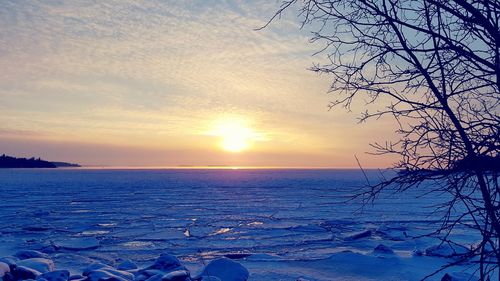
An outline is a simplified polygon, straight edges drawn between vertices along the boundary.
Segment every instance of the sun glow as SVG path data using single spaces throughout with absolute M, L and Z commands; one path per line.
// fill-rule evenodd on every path
M 228 120 L 219 121 L 214 131 L 214 135 L 220 138 L 219 144 L 222 149 L 226 151 L 235 153 L 240 152 L 247 150 L 251 147 L 252 143 L 256 138 L 257 134 L 242 121 L 240 120 Z

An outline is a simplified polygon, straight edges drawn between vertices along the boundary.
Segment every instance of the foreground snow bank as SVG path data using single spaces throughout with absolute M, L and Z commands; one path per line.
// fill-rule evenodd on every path
M 69 270 L 56 270 L 55 264 L 47 254 L 36 251 L 28 250 L 19 251 L 12 256 L 0 258 L 0 281 L 36 280 L 37 281 L 156 281 L 246 281 L 249 276 L 248 270 L 242 265 L 227 258 L 216 259 L 210 262 L 203 270 L 199 276 L 192 276 L 189 270 L 184 266 L 180 262 L 176 257 L 165 253 L 160 255 L 153 264 L 144 268 L 138 268 L 132 261 L 127 260 L 118 265 L 116 268 L 102 263 L 93 263 L 89 265 L 83 270 L 81 275 L 70 275 Z

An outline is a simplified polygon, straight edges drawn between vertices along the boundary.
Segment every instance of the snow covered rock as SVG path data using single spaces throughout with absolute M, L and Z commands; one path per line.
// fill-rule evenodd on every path
M 12 273 L 10 272 L 6 273 L 3 277 L 0 277 L 0 281 L 13 281 L 14 279 L 14 277 Z
M 87 276 L 90 272 L 103 268 L 107 267 L 108 266 L 102 263 L 96 262 L 89 265 L 83 270 L 82 274 L 83 276 Z
M 162 277 L 162 281 L 190 281 L 190 275 L 189 271 L 185 270 L 175 270 L 177 271 L 173 271 L 167 274 Z
M 3 262 L 0 262 L 0 278 L 4 276 L 5 274 L 10 272 L 10 268 L 8 264 Z
M 28 267 L 22 266 L 17 266 L 12 272 L 13 280 L 18 280 L 35 279 L 41 274 L 40 272 L 34 269 Z
M 21 260 L 29 259 L 34 258 L 39 258 L 50 259 L 50 256 L 44 253 L 38 251 L 32 250 L 20 250 L 15 253 L 14 256 Z
M 373 251 L 374 253 L 383 254 L 394 254 L 394 251 L 390 248 L 389 247 L 382 244 L 379 244 L 379 245 L 375 247 Z
M 180 270 L 185 269 L 181 264 L 179 260 L 174 256 L 170 255 L 166 253 L 162 253 L 159 258 L 157 258 L 153 265 L 152 265 L 146 269 L 155 269 L 165 272 L 163 273 L 168 273 L 175 270 Z
M 223 281 L 219 278 L 214 276 L 202 276 L 200 280 L 199 278 L 199 281 Z
M 150 268 L 157 269 L 164 271 L 170 271 L 177 268 L 181 266 L 181 262 L 175 257 L 171 255 L 164 253 L 162 254 L 161 254 L 159 258 L 157 258 L 155 262 Z
M 6 256 L 8 257 L 4 257 L 0 258 L 0 262 L 6 263 L 11 269 L 16 266 L 17 262 L 19 259 L 17 257 L 11 256 Z
M 134 276 L 132 273 L 125 271 L 120 270 L 110 267 L 106 267 L 101 269 L 99 269 L 108 272 L 116 276 L 118 276 L 127 280 L 134 280 Z
M 151 276 L 148 278 L 144 275 L 139 276 L 140 281 L 141 280 L 152 281 L 161 281 L 163 276 L 163 274 L 157 274 L 152 276 Z M 138 278 L 134 279 L 137 280 L 137 279 Z
M 217 277 L 221 280 L 226 281 L 245 281 L 249 278 L 249 273 L 247 269 L 240 264 L 229 259 L 225 258 L 215 260 L 211 261 L 204 269 L 201 276 L 213 276 Z
M 144 281 L 150 278 L 152 276 L 147 275 L 142 272 L 136 272 L 134 280 L 137 281 Z
M 453 247 L 448 244 L 441 244 L 437 245 L 431 246 L 425 250 L 425 254 L 428 256 L 445 257 L 450 257 L 463 254 L 465 254 L 469 251 L 464 247 L 458 246 Z
M 127 259 L 122 261 L 115 267 L 119 270 L 130 270 L 137 269 L 137 265 L 133 262 L 130 260 Z
M 94 263 L 85 268 L 82 274 L 83 276 L 87 276 L 88 279 L 97 280 L 104 277 L 104 279 L 114 277 L 118 278 L 123 281 L 128 280 L 135 280 L 134 274 L 126 271 L 116 269 L 110 266 L 100 263 Z
M 55 270 L 57 271 L 53 271 L 45 273 L 44 273 L 37 277 L 37 280 L 39 281 L 43 279 L 43 280 L 52 281 L 67 281 L 69 278 L 70 274 L 68 270 Z
M 86 280 L 89 281 L 101 281 L 105 280 L 124 281 L 129 281 L 134 280 L 134 276 L 131 274 L 127 276 L 128 275 L 120 274 L 115 274 L 118 273 L 117 271 L 105 270 L 109 268 L 103 268 L 101 269 L 95 270 L 88 273 Z
M 22 266 L 33 269 L 41 273 L 45 273 L 47 272 L 54 271 L 55 269 L 55 265 L 53 261 L 49 259 L 43 258 L 31 258 L 27 259 L 21 260 L 17 262 L 18 267 Z
M 185 270 L 176 270 L 166 274 L 157 274 L 147 279 L 147 281 L 191 281 L 189 271 Z
M 101 281 L 111 279 L 111 280 L 122 281 L 127 281 L 127 279 L 124 279 L 118 276 L 116 276 L 106 271 L 102 270 L 98 269 L 100 270 L 95 270 L 90 272 L 87 276 L 86 280 L 91 281 Z
M 140 272 L 140 274 L 142 274 L 148 277 L 153 277 L 151 276 L 159 275 L 163 276 L 166 272 L 162 271 L 163 270 L 151 269 L 146 269 Z

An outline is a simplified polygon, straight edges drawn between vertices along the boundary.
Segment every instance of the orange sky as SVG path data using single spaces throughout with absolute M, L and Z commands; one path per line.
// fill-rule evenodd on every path
M 333 98 L 328 92 L 329 77 L 312 74 L 307 68 L 324 57 L 311 55 L 322 46 L 308 43 L 308 31 L 299 29 L 295 14 L 288 15 L 262 31 L 253 30 L 266 22 L 278 5 L 272 1 L 216 1 L 168 3 L 153 0 L 138 4 L 134 1 L 109 1 L 104 4 L 76 1 L 64 3 L 34 1 L 0 2 L 0 33 L 0 152 L 17 156 L 35 156 L 53 160 L 76 162 L 89 165 L 147 166 L 208 165 L 327 167 L 356 167 L 355 153 L 367 167 L 385 167 L 392 161 L 388 158 L 367 156 L 369 142 L 382 141 L 392 137 L 394 124 L 385 120 L 357 125 L 356 119 L 363 106 L 362 101 L 349 113 L 340 108 L 329 112 L 327 106 Z

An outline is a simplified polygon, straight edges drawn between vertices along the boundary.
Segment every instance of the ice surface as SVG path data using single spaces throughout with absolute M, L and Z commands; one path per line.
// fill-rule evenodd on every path
M 0 208 L 0 256 L 7 256 L 24 249 L 39 250 L 50 255 L 59 269 L 68 269 L 73 273 L 78 273 L 90 263 L 99 262 L 116 267 L 125 259 L 129 259 L 139 266 L 152 263 L 161 253 L 168 252 L 178 257 L 194 274 L 200 273 L 203 266 L 212 260 L 226 256 L 235 259 L 249 269 L 251 280 L 362 280 L 418 280 L 451 260 L 449 258 L 426 255 L 425 250 L 440 242 L 429 238 L 411 239 L 433 229 L 438 217 L 429 217 L 431 206 L 446 199 L 435 196 L 423 196 L 424 190 L 399 197 L 389 194 L 362 209 L 358 201 L 349 201 L 356 187 L 365 182 L 361 172 L 350 170 L 48 170 L 0 170 L 0 192 L 5 195 Z M 478 240 L 472 232 L 459 230 L 455 234 L 462 242 L 471 243 Z M 381 244 L 395 253 L 390 255 L 381 254 Z M 467 266 L 459 267 L 452 272 L 470 271 Z M 414 255 L 414 251 L 421 251 L 422 256 Z M 439 280 L 444 273 L 431 280 Z

